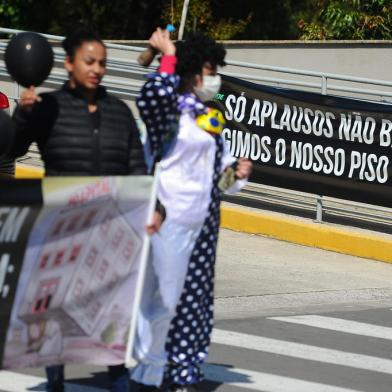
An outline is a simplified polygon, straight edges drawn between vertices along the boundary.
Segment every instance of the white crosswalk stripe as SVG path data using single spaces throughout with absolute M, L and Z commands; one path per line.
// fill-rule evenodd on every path
M 203 367 L 206 379 L 219 383 L 223 383 L 226 385 L 258 391 L 283 392 L 360 392 L 356 390 L 307 381 L 260 372 L 258 372 L 232 367 L 229 368 L 222 366 L 208 364 Z M 46 379 L 40 377 L 25 375 L 8 371 L 0 371 L 0 390 L 10 392 L 29 392 L 33 390 L 38 391 L 44 391 L 44 386 Z M 104 389 L 88 386 L 84 386 L 70 383 L 66 383 L 66 392 L 104 392 Z
M 358 392 L 357 390 L 349 389 L 313 382 L 306 381 L 288 377 L 279 376 L 261 372 L 257 372 L 243 369 L 233 368 L 227 368 L 222 366 L 208 365 L 203 368 L 206 378 L 209 380 L 232 386 L 258 391 L 279 392 Z
M 214 330 L 212 341 L 215 343 L 271 353 L 280 355 L 320 362 L 345 366 L 388 374 L 392 374 L 392 360 L 385 359 L 366 355 L 346 352 L 309 345 L 281 340 L 251 335 L 230 331 L 218 330 Z
M 358 335 L 384 339 L 388 340 L 392 340 L 392 328 L 359 322 L 330 317 L 311 315 L 298 315 L 300 316 L 277 317 L 270 317 L 267 319 L 296 324 L 304 325 L 313 327 Z
M 230 361 L 236 362 L 235 350 L 240 347 L 251 351 L 248 355 L 256 357 L 258 352 L 301 359 L 318 363 L 321 370 L 324 363 L 348 368 L 364 370 L 377 373 L 379 376 L 392 374 L 392 360 L 373 356 L 315 346 L 307 344 L 219 329 L 215 329 L 213 335 L 212 342 L 226 347 L 234 353 Z M 268 392 L 364 392 L 358 385 L 334 385 L 334 380 L 323 382 L 318 382 L 317 378 L 310 381 L 304 379 L 304 374 L 289 374 L 290 376 L 268 373 L 260 366 L 260 371 L 246 369 L 241 366 L 225 366 L 206 364 L 203 369 L 207 380 L 234 387 L 240 391 L 244 388 L 250 390 Z M 314 315 L 271 317 L 267 319 L 280 323 L 287 323 L 291 325 L 306 325 L 312 328 L 320 328 L 337 332 L 391 340 L 392 328 L 385 327 L 336 318 Z M 0 391 L 13 392 L 44 391 L 45 379 L 41 377 L 32 376 L 9 371 L 0 371 Z M 67 382 L 67 392 L 102 392 L 106 389 L 89 386 L 78 385 Z

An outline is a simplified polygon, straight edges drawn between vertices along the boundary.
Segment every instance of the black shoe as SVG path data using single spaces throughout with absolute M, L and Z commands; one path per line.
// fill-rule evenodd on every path
M 200 389 L 197 388 L 196 385 L 174 385 L 167 391 L 174 392 L 200 392 Z
M 147 385 L 139 383 L 135 383 L 136 385 L 136 387 L 135 392 L 154 392 L 161 391 L 163 390 L 155 386 Z M 135 389 L 131 388 L 132 391 Z
M 46 388 L 45 390 L 47 391 L 54 392 L 63 392 L 65 391 L 64 387 L 64 383 L 62 382 L 57 382 L 59 383 L 54 383 L 49 386 L 48 384 Z

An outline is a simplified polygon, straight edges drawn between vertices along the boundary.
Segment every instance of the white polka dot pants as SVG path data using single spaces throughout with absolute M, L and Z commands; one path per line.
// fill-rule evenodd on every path
M 217 186 L 223 145 L 220 137 L 218 137 L 216 158 L 214 164 L 214 174 L 212 191 L 207 218 L 197 227 L 183 227 L 168 220 L 162 226 L 158 234 L 153 236 L 153 268 L 150 263 L 143 293 L 134 350 L 134 356 L 139 362 L 132 374 L 132 379 L 142 384 L 160 386 L 163 380 L 171 384 L 187 385 L 199 382 L 202 376 L 198 367 L 207 357 L 213 323 L 214 266 L 219 224 L 219 213 L 220 193 Z
M 132 374 L 132 379 L 140 383 L 158 386 L 162 383 L 165 366 L 167 362 L 167 354 L 165 350 L 165 345 L 171 322 L 176 313 L 176 308 L 180 298 L 184 285 L 190 258 L 203 223 L 193 227 L 185 227 L 166 220 L 158 233 L 152 237 L 152 259 L 148 264 L 139 315 L 134 347 L 134 356 L 139 362 Z
M 198 237 L 189 262 L 188 270 L 183 291 L 176 311 L 176 315 L 172 322 L 166 345 L 166 349 L 168 356 L 168 363 L 165 374 L 165 381 L 169 384 L 185 385 L 198 383 L 203 378 L 199 366 L 207 358 L 210 342 L 213 324 L 214 273 L 216 248 L 218 237 L 220 217 L 220 192 L 217 186 L 222 149 L 221 139 L 217 137 L 217 152 L 215 162 L 213 184 L 208 214 Z

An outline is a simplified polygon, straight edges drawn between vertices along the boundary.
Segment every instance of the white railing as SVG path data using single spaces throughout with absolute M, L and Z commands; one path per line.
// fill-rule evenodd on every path
M 375 86 L 388 87 L 392 88 L 392 82 L 388 81 L 368 78 L 364 78 L 338 74 L 274 66 L 231 60 L 229 58 L 226 62 L 228 66 L 239 68 L 245 72 L 235 72 L 223 70 L 222 74 L 238 77 L 242 79 L 262 81 L 282 86 L 283 85 L 317 89 L 320 93 L 325 95 L 332 92 L 343 92 L 368 96 L 380 97 L 379 101 L 384 101 L 386 97 L 392 97 L 392 91 L 373 89 L 368 88 L 369 85 Z M 120 72 L 128 77 L 134 75 L 140 75 L 144 74 L 150 70 L 153 70 L 157 63 L 154 63 L 148 68 L 141 67 L 135 60 L 130 60 L 110 57 L 108 60 L 108 72 Z M 286 74 L 296 75 L 311 78 L 315 78 L 316 82 L 311 82 L 304 80 L 293 80 L 284 78 L 272 77 L 250 74 L 246 71 L 250 69 Z M 107 48 L 131 52 L 142 52 L 144 47 L 106 43 Z M 64 57 L 64 53 L 61 48 L 55 48 L 55 61 L 62 61 Z M 65 37 L 47 34 L 41 34 L 48 39 L 57 42 L 62 41 Z M 23 31 L 6 28 L 0 28 L 0 33 L 12 34 L 16 34 Z M 351 86 L 331 84 L 330 81 L 350 82 Z M 6 44 L 0 42 L 0 53 L 4 51 Z M 119 86 L 128 87 L 127 82 L 118 83 Z M 367 87 L 359 87 L 365 85 Z

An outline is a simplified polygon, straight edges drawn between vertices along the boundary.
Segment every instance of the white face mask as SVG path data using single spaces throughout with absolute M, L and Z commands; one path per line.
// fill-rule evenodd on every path
M 221 79 L 220 75 L 207 75 L 203 76 L 203 83 L 202 87 L 199 88 L 195 87 L 194 89 L 195 93 L 200 99 L 200 100 L 205 101 L 211 100 L 219 91 L 221 86 Z

